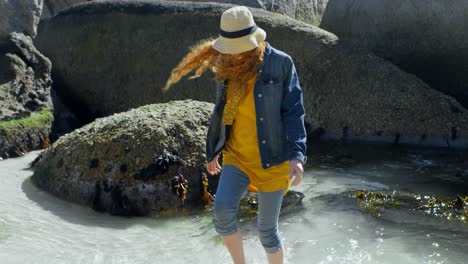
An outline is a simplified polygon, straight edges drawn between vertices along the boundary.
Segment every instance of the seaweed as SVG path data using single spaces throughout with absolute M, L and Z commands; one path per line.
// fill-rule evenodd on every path
M 458 194 L 456 198 L 444 198 L 427 195 L 422 196 L 419 194 L 399 194 L 395 191 L 385 194 L 381 192 L 374 192 L 366 190 L 360 190 L 355 193 L 355 197 L 359 206 L 366 209 L 373 215 L 379 218 L 384 209 L 391 208 L 397 208 L 422 211 L 430 215 L 432 215 L 445 218 L 452 221 L 457 221 L 468 225 L 468 196 L 462 197 Z
M 188 182 L 182 174 L 177 174 L 179 175 L 174 176 L 170 181 L 171 190 L 179 197 L 180 197 L 182 201 L 183 203 L 186 199 L 186 194 L 188 190 Z

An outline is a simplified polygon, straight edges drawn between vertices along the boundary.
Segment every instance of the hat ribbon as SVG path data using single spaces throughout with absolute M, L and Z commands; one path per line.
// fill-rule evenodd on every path
M 237 38 L 242 37 L 248 35 L 252 33 L 257 30 L 257 26 L 255 23 L 254 25 L 248 28 L 237 31 L 229 32 L 225 31 L 221 29 L 220 30 L 219 34 L 224 37 L 227 38 Z

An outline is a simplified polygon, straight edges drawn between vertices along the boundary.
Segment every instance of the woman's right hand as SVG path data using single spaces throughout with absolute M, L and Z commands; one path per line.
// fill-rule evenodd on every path
M 211 162 L 207 163 L 207 165 L 206 165 L 208 173 L 212 175 L 217 174 L 221 171 L 221 167 L 218 162 L 218 160 L 219 154 L 217 154 Z

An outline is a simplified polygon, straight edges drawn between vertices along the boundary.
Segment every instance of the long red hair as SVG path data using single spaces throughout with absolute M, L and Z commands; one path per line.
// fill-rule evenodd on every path
M 203 73 L 209 69 L 213 72 L 215 76 L 214 79 L 222 84 L 226 80 L 243 82 L 253 77 L 258 71 L 263 59 L 262 55 L 266 45 L 266 43 L 262 42 L 259 47 L 252 49 L 252 50 L 240 53 L 233 56 L 230 54 L 223 54 L 214 49 L 211 44 L 216 39 L 212 38 L 202 40 L 191 47 L 189 52 L 171 72 L 171 74 L 164 87 L 163 86 L 163 91 L 167 91 L 172 85 L 178 82 L 181 78 L 196 69 L 195 74 L 187 78 L 192 79 L 200 77 Z

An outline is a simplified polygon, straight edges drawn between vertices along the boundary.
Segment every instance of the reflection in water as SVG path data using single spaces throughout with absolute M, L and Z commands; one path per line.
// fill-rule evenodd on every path
M 367 146 L 357 148 L 341 149 L 328 146 L 325 151 L 318 146 L 312 154 L 302 183 L 293 189 L 304 193 L 304 209 L 294 213 L 283 214 L 280 219 L 280 229 L 284 239 L 286 263 L 465 263 L 467 258 L 468 226 L 416 211 L 392 209 L 386 210 L 378 218 L 359 207 L 351 193 L 363 189 L 389 192 L 393 191 L 442 196 L 468 195 L 468 163 L 462 154 L 444 153 L 439 150 L 393 149 L 383 149 Z M 0 263 L 232 263 L 220 237 L 214 231 L 209 210 L 193 215 L 174 217 L 116 217 L 59 199 L 35 187 L 28 177 L 33 173 L 25 167 L 37 156 L 38 150 L 23 157 L 0 161 Z M 264 252 L 258 239 L 255 219 L 239 222 L 244 235 L 244 246 L 248 263 L 266 263 Z

